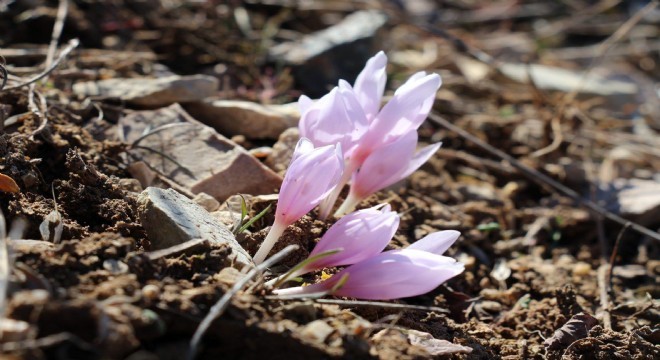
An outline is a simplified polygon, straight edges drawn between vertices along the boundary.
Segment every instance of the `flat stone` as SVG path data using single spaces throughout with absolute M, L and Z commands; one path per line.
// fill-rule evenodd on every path
M 269 49 L 269 57 L 276 62 L 282 62 L 294 67 L 294 75 L 305 94 L 313 98 L 317 98 L 328 92 L 328 85 L 336 85 L 339 79 L 344 79 L 351 82 L 355 79 L 368 59 L 378 51 L 382 46 L 377 40 L 379 32 L 387 22 L 387 16 L 382 12 L 375 10 L 363 10 L 352 13 L 336 24 L 327 28 L 304 36 L 300 40 L 278 44 Z M 350 61 L 345 60 L 350 57 Z
M 288 167 L 297 143 L 300 138 L 299 128 L 295 127 L 292 127 L 283 132 L 279 137 L 277 142 L 273 146 L 272 151 L 266 159 L 265 164 L 280 175 L 283 175 Z
M 278 105 L 264 105 L 247 101 L 221 100 L 208 99 L 200 102 L 187 104 L 186 109 L 196 119 L 212 127 L 220 133 L 226 136 L 243 135 L 248 138 L 255 139 L 277 139 L 280 134 L 289 127 L 296 126 L 300 117 L 300 113 L 297 103 L 293 103 Z
M 192 194 L 207 193 L 220 202 L 235 194 L 272 194 L 280 187 L 282 178 L 267 167 L 243 148 L 220 134 L 213 129 L 197 121 L 188 115 L 178 104 L 156 110 L 133 112 L 120 120 L 120 132 L 124 134 L 125 141 L 130 144 L 139 140 L 138 145 L 143 148 L 134 148 L 131 152 L 135 161 L 140 160 Z M 143 137 L 144 130 L 150 128 L 153 135 Z
M 232 250 L 232 261 L 239 268 L 252 265 L 251 257 L 238 243 L 229 229 L 217 220 L 203 208 L 188 198 L 172 189 L 164 189 L 149 187 L 138 196 L 138 212 L 151 244 L 152 250 L 159 250 L 177 246 L 194 239 L 203 239 L 215 243 L 228 245 Z
M 73 91 L 77 94 L 83 96 L 95 96 L 119 98 L 133 105 L 152 108 L 166 106 L 175 103 L 198 101 L 216 94 L 218 87 L 218 80 L 214 77 L 203 75 L 181 76 L 176 75 L 157 78 L 119 78 L 73 84 Z

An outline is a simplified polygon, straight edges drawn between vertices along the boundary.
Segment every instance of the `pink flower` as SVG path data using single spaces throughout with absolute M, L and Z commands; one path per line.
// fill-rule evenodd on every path
M 394 96 L 380 111 L 369 125 L 369 128 L 360 140 L 354 159 L 361 163 L 375 150 L 399 139 L 412 131 L 416 131 L 428 115 L 435 99 L 435 95 L 441 84 L 440 75 L 434 74 L 427 75 L 423 71 L 415 74 L 399 88 L 395 92 Z
M 440 143 L 430 145 L 416 152 L 417 134 L 414 129 L 394 141 L 377 149 L 368 156 L 357 172 L 353 174 L 352 183 L 348 197 L 337 211 L 335 215 L 339 216 L 352 211 L 357 203 L 374 193 L 387 187 L 409 176 L 429 159 L 441 147 Z
M 341 218 L 328 230 L 310 253 L 309 258 L 336 249 L 342 249 L 338 253 L 320 258 L 308 264 L 293 276 L 298 276 L 308 272 L 324 268 L 353 264 L 374 256 L 382 252 L 394 235 L 399 225 L 400 218 L 397 213 L 392 211 L 390 206 L 386 205 L 380 210 L 375 207 L 354 212 Z
M 367 118 L 353 90 L 348 83 L 342 80 L 332 91 L 315 102 L 303 95 L 299 100 L 302 115 L 299 124 L 300 135 L 307 138 L 316 146 L 334 145 L 340 143 L 344 152 L 344 157 L 348 159 L 361 138 L 367 129 L 368 125 Z
M 412 249 L 404 249 L 385 252 L 347 267 L 327 280 L 322 282 L 307 286 L 276 290 L 275 293 L 281 295 L 299 295 L 321 293 L 371 300 L 387 300 L 421 295 L 434 289 L 449 279 L 461 273 L 464 269 L 464 265 L 451 258 L 424 251 Z
M 423 238 L 406 247 L 406 249 L 422 250 L 439 255 L 444 254 L 449 247 L 454 244 L 460 235 L 460 231 L 450 230 L 443 230 L 445 231 L 440 231 L 429 234 Z
M 254 257 L 255 264 L 261 263 L 268 254 L 279 237 L 283 233 L 287 226 L 298 220 L 321 202 L 333 189 L 337 184 L 342 174 L 344 163 L 340 144 L 315 148 L 309 140 L 302 138 L 297 145 L 290 164 L 285 176 L 280 190 L 274 223 L 271 227 L 269 233 Z
M 436 93 L 442 82 L 438 74 L 416 73 L 396 91 L 392 99 L 380 110 L 380 105 L 385 87 L 387 58 L 383 52 L 379 52 L 367 62 L 366 66 L 357 77 L 354 88 L 342 80 L 335 89 L 315 103 L 303 95 L 299 101 L 302 116 L 299 125 L 301 135 L 309 137 L 316 146 L 341 143 L 345 152 L 346 172 L 335 189 L 320 206 L 320 218 L 326 218 L 344 185 L 348 183 L 352 175 L 360 170 L 372 153 L 399 140 L 417 129 L 426 118 L 433 104 Z

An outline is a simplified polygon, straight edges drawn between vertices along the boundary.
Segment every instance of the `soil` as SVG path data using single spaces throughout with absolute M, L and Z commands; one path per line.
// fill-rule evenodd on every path
M 478 6 L 469 1 L 419 2 L 436 8 L 423 15 L 397 10 L 393 2 L 318 2 L 318 6 L 294 6 L 286 2 L 182 2 L 135 1 L 91 2 L 70 0 L 60 44 L 77 37 L 83 45 L 35 88 L 47 102 L 46 113 L 32 110 L 29 87 L 0 92 L 0 118 L 16 120 L 5 124 L 0 139 L 0 172 L 17 182 L 20 192 L 0 192 L 0 206 L 8 224 L 24 219 L 23 240 L 13 242 L 5 318 L 24 321 L 30 327 L 15 339 L 6 333 L 0 340 L 3 357 L 33 359 L 184 359 L 190 339 L 209 309 L 244 275 L 227 262 L 228 247 L 201 241 L 171 252 L 153 252 L 137 210 L 138 188 L 129 173 L 128 145 L 111 136 L 121 116 L 139 109 L 115 98 L 83 98 L 71 90 L 73 82 L 120 77 L 159 76 L 159 71 L 217 76 L 221 81 L 220 97 L 268 103 L 286 103 L 309 91 L 296 80 L 296 67 L 272 61 L 263 47 L 329 27 L 351 12 L 366 8 L 379 8 L 391 16 L 373 46 L 375 51 L 385 47 L 392 60 L 388 93 L 418 69 L 441 73 L 444 83 L 433 110 L 468 132 L 590 198 L 607 170 L 624 179 L 657 179 L 660 169 L 657 147 L 658 112 L 648 111 L 652 100 L 612 109 L 605 96 L 577 97 L 566 103 L 564 93 L 515 82 L 492 72 L 471 82 L 460 65 L 480 48 L 498 61 L 533 62 L 565 68 L 588 68 L 591 58 L 561 59 L 562 51 L 601 43 L 633 15 L 624 2 L 603 12 L 578 2 L 517 1 L 518 10 L 494 4 Z M 266 359 L 411 359 L 434 358 L 426 347 L 411 343 L 410 329 L 472 349 L 434 357 L 462 359 L 660 359 L 660 249 L 657 241 L 595 215 L 579 206 L 576 200 L 532 179 L 466 139 L 428 120 L 419 130 L 422 145 L 442 140 L 442 150 L 408 179 L 361 202 L 360 209 L 388 201 L 401 215 L 401 224 L 389 248 L 401 248 L 434 231 L 453 229 L 463 234 L 447 254 L 465 263 L 466 271 L 430 293 L 389 303 L 417 306 L 401 308 L 347 301 L 282 300 L 272 296 L 260 276 L 231 298 L 230 306 L 208 329 L 196 358 Z M 0 49 L 39 49 L 43 52 L 4 56 L 10 73 L 42 69 L 57 10 L 55 1 L 15 1 L 0 5 Z M 271 270 L 276 274 L 302 261 L 334 220 L 321 221 L 314 211 L 288 228 L 274 252 L 292 243 L 301 247 Z M 639 51 L 612 56 L 602 61 L 612 71 L 637 79 L 641 88 L 660 79 L 658 53 Z M 237 239 L 253 255 L 274 217 L 272 211 Z M 60 212 L 63 226 L 61 240 L 43 239 L 38 227 L 54 209 Z M 597 321 L 578 336 L 572 332 L 561 339 L 554 333 L 581 314 L 591 314 Z M 657 207 L 651 216 L 628 217 L 654 230 L 660 227 Z M 274 140 L 251 139 L 247 132 L 241 142 L 248 150 L 273 145 Z M 639 150 L 633 158 L 612 157 L 612 150 L 630 145 Z M 634 131 L 633 113 L 640 115 L 651 137 Z M 614 265 L 610 287 L 599 281 L 599 271 L 608 271 L 611 257 Z M 560 28 L 557 32 L 535 33 L 541 21 Z M 319 281 L 323 273 L 306 275 L 305 282 Z M 434 54 L 425 64 L 417 64 L 429 50 Z M 420 21 L 444 32 L 424 31 Z M 251 209 L 252 217 L 266 206 L 262 202 Z M 524 12 L 536 4 L 539 14 Z M 550 147 L 549 153 L 539 156 L 535 152 Z M 652 19 L 637 25 L 649 29 Z M 634 39 L 618 44 L 632 47 Z M 551 145 L 559 132 L 559 146 Z M 575 13 L 587 14 L 578 22 Z

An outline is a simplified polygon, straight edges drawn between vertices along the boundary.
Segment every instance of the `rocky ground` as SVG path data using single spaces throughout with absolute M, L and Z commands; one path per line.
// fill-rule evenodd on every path
M 211 307 L 226 294 L 230 303 L 204 333 L 196 358 L 267 359 L 363 358 L 550 359 L 660 359 L 659 257 L 660 191 L 659 9 L 644 1 L 386 1 L 245 1 L 38 1 L 0 1 L 0 47 L 6 84 L 0 92 L 0 205 L 10 233 L 0 248 L 1 331 L 0 346 L 4 359 L 182 359 L 190 352 L 190 340 Z M 298 95 L 320 97 L 340 78 L 352 81 L 369 57 L 381 49 L 389 55 L 388 94 L 416 71 L 438 72 L 444 79 L 430 118 L 419 131 L 422 143 L 444 142 L 437 154 L 410 178 L 362 202 L 360 208 L 387 201 L 403 218 L 390 248 L 399 248 L 437 230 L 454 229 L 463 233 L 448 254 L 466 264 L 466 272 L 426 295 L 384 303 L 335 298 L 283 300 L 272 295 L 263 281 L 302 261 L 334 220 L 320 221 L 314 211 L 289 228 L 274 251 L 293 243 L 300 247 L 268 272 L 254 276 L 242 286 L 253 255 L 273 220 L 272 209 L 241 233 L 235 231 L 244 198 L 251 217 L 273 204 L 297 137 Z M 311 283 L 324 275 L 317 272 L 304 280 Z

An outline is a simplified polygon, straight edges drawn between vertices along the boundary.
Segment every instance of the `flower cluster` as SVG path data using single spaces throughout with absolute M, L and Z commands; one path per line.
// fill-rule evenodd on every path
M 385 86 L 387 57 L 381 51 L 367 62 L 366 66 L 357 78 L 354 87 L 342 80 L 336 88 L 315 103 L 304 95 L 299 99 L 301 118 L 299 125 L 301 136 L 307 138 L 316 146 L 340 143 L 344 151 L 345 170 L 337 187 L 321 205 L 320 212 L 321 218 L 327 218 L 343 186 L 351 180 L 350 194 L 334 215 L 340 216 L 352 211 L 357 203 L 372 194 L 408 176 L 430 158 L 440 146 L 440 144 L 431 145 L 417 152 L 417 130 L 426 118 L 433 104 L 436 92 L 442 83 L 439 75 L 420 72 L 413 75 L 395 92 L 393 97 L 380 109 Z
M 326 232 L 314 249 L 305 265 L 287 276 L 289 278 L 325 268 L 348 265 L 346 268 L 324 281 L 312 285 L 275 290 L 279 295 L 298 295 L 319 293 L 376 300 L 385 300 L 420 295 L 432 290 L 449 279 L 461 273 L 464 268 L 462 264 L 451 258 L 442 255 L 457 239 L 461 233 L 451 230 L 438 232 L 430 234 L 404 249 L 382 252 L 398 228 L 399 216 L 386 205 L 382 211 L 372 208 L 355 212 L 342 218 Z
M 343 187 L 350 183 L 349 195 L 335 213 L 340 219 L 326 232 L 307 260 L 284 277 L 286 279 L 320 269 L 341 266 L 345 268 L 327 280 L 310 286 L 276 290 L 280 294 L 307 294 L 320 292 L 366 299 L 389 299 L 418 295 L 429 291 L 463 271 L 463 265 L 441 254 L 458 238 L 459 232 L 447 231 L 432 234 L 404 249 L 383 252 L 399 225 L 399 216 L 387 205 L 353 212 L 356 205 L 370 195 L 408 176 L 428 160 L 440 147 L 439 143 L 417 150 L 418 140 L 417 130 L 429 113 L 441 82 L 437 74 L 416 73 L 402 85 L 384 106 L 380 107 L 385 86 L 387 58 L 381 51 L 369 60 L 353 86 L 342 80 L 334 89 L 317 101 L 302 96 L 299 100 L 301 111 L 300 127 L 301 138 L 295 150 L 281 188 L 274 223 L 254 258 L 256 264 L 263 262 L 277 240 L 288 226 L 319 205 L 319 215 L 323 220 L 329 215 Z

